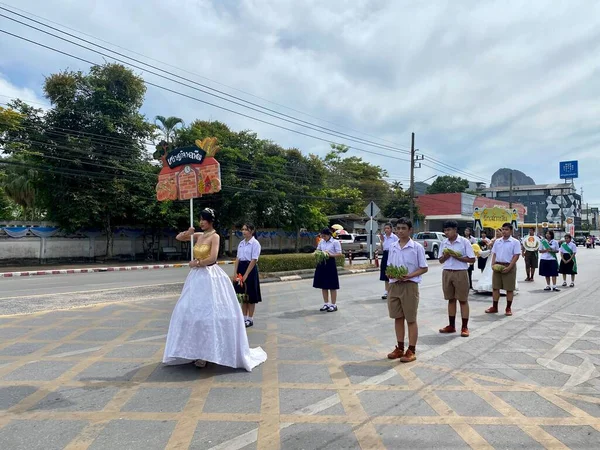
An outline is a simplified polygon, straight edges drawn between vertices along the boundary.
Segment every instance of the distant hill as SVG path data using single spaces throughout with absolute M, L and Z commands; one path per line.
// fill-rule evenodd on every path
M 430 185 L 426 183 L 422 182 L 415 182 L 414 185 L 415 196 L 422 195 L 426 194 L 427 189 Z
M 490 187 L 501 187 L 510 186 L 510 174 L 513 173 L 513 186 L 535 185 L 535 181 L 524 173 L 518 170 L 506 168 L 501 168 L 492 175 Z

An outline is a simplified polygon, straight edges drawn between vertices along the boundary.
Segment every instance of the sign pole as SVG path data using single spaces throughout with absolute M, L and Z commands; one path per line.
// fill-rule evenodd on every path
M 193 203 L 193 198 L 190 198 L 190 226 L 194 228 Z M 194 236 L 193 233 L 191 237 L 190 254 L 191 260 L 195 259 L 194 258 Z

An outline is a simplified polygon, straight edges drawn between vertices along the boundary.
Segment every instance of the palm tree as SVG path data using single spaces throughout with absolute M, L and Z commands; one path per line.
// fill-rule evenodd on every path
M 159 115 L 155 117 L 155 125 L 160 131 L 164 139 L 168 144 L 172 143 L 172 139 L 175 137 L 177 132 L 176 127 L 179 125 L 184 125 L 183 119 L 174 116 L 166 117 Z
M 20 207 L 24 220 L 33 220 L 38 218 L 41 214 L 38 207 L 37 188 L 36 190 L 35 181 L 38 177 L 38 172 L 35 167 L 19 166 L 15 166 L 6 170 L 5 175 L 1 181 L 1 186 L 5 194 L 12 202 Z

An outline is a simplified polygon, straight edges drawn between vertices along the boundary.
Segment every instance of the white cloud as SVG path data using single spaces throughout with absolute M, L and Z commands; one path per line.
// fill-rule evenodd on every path
M 47 100 L 39 96 L 34 89 L 18 86 L 9 81 L 0 71 L 0 106 L 6 107 L 6 104 L 12 100 L 17 98 L 32 104 L 36 107 L 46 109 L 49 105 Z
M 559 159 L 581 159 L 581 183 L 590 202 L 600 203 L 600 185 L 596 172 L 600 162 L 600 131 L 597 126 L 600 89 L 600 4 L 583 0 L 553 4 L 551 8 L 544 2 L 468 1 L 454 2 L 362 1 L 226 0 L 175 0 L 121 1 L 31 0 L 24 6 L 19 0 L 7 0 L 10 4 L 181 68 L 344 126 L 348 129 L 360 130 L 409 148 L 411 130 L 417 133 L 417 146 L 425 154 L 486 178 L 499 167 L 510 166 L 524 171 L 538 182 L 557 182 Z M 223 120 L 235 129 L 251 129 L 286 146 L 324 154 L 328 145 L 150 87 L 144 111 L 151 117 L 157 114 L 182 116 L 187 122 L 196 118 Z M 16 86 L 42 86 L 43 76 L 65 68 L 86 69 L 85 64 L 0 34 L 0 68 Z M 103 58 L 1 18 L 1 28 L 102 63 Z M 274 120 L 145 73 L 146 79 L 269 121 Z M 408 163 L 356 152 L 368 160 L 385 166 L 399 178 L 408 178 Z M 316 120 L 180 71 L 185 76 L 309 121 Z M 417 171 L 418 180 L 453 170 L 422 168 Z M 401 154 L 356 144 L 355 146 L 403 158 Z M 22 76 L 23 82 L 11 74 L 15 71 Z M 279 122 L 288 128 L 302 128 Z

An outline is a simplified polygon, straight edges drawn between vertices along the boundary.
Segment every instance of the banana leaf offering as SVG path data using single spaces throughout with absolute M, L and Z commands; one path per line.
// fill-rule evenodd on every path
M 448 256 L 458 257 L 462 257 L 463 256 L 460 252 L 447 248 L 446 247 L 443 251 L 444 254 Z
M 395 279 L 399 279 L 407 275 L 408 273 L 408 269 L 404 266 L 400 266 L 388 265 L 386 268 L 386 275 L 388 278 Z
M 499 272 L 503 272 L 506 267 L 504 265 L 498 264 L 494 264 L 492 267 L 493 271 Z
M 317 265 L 326 262 L 329 258 L 329 254 L 320 250 L 316 250 L 314 254 Z

